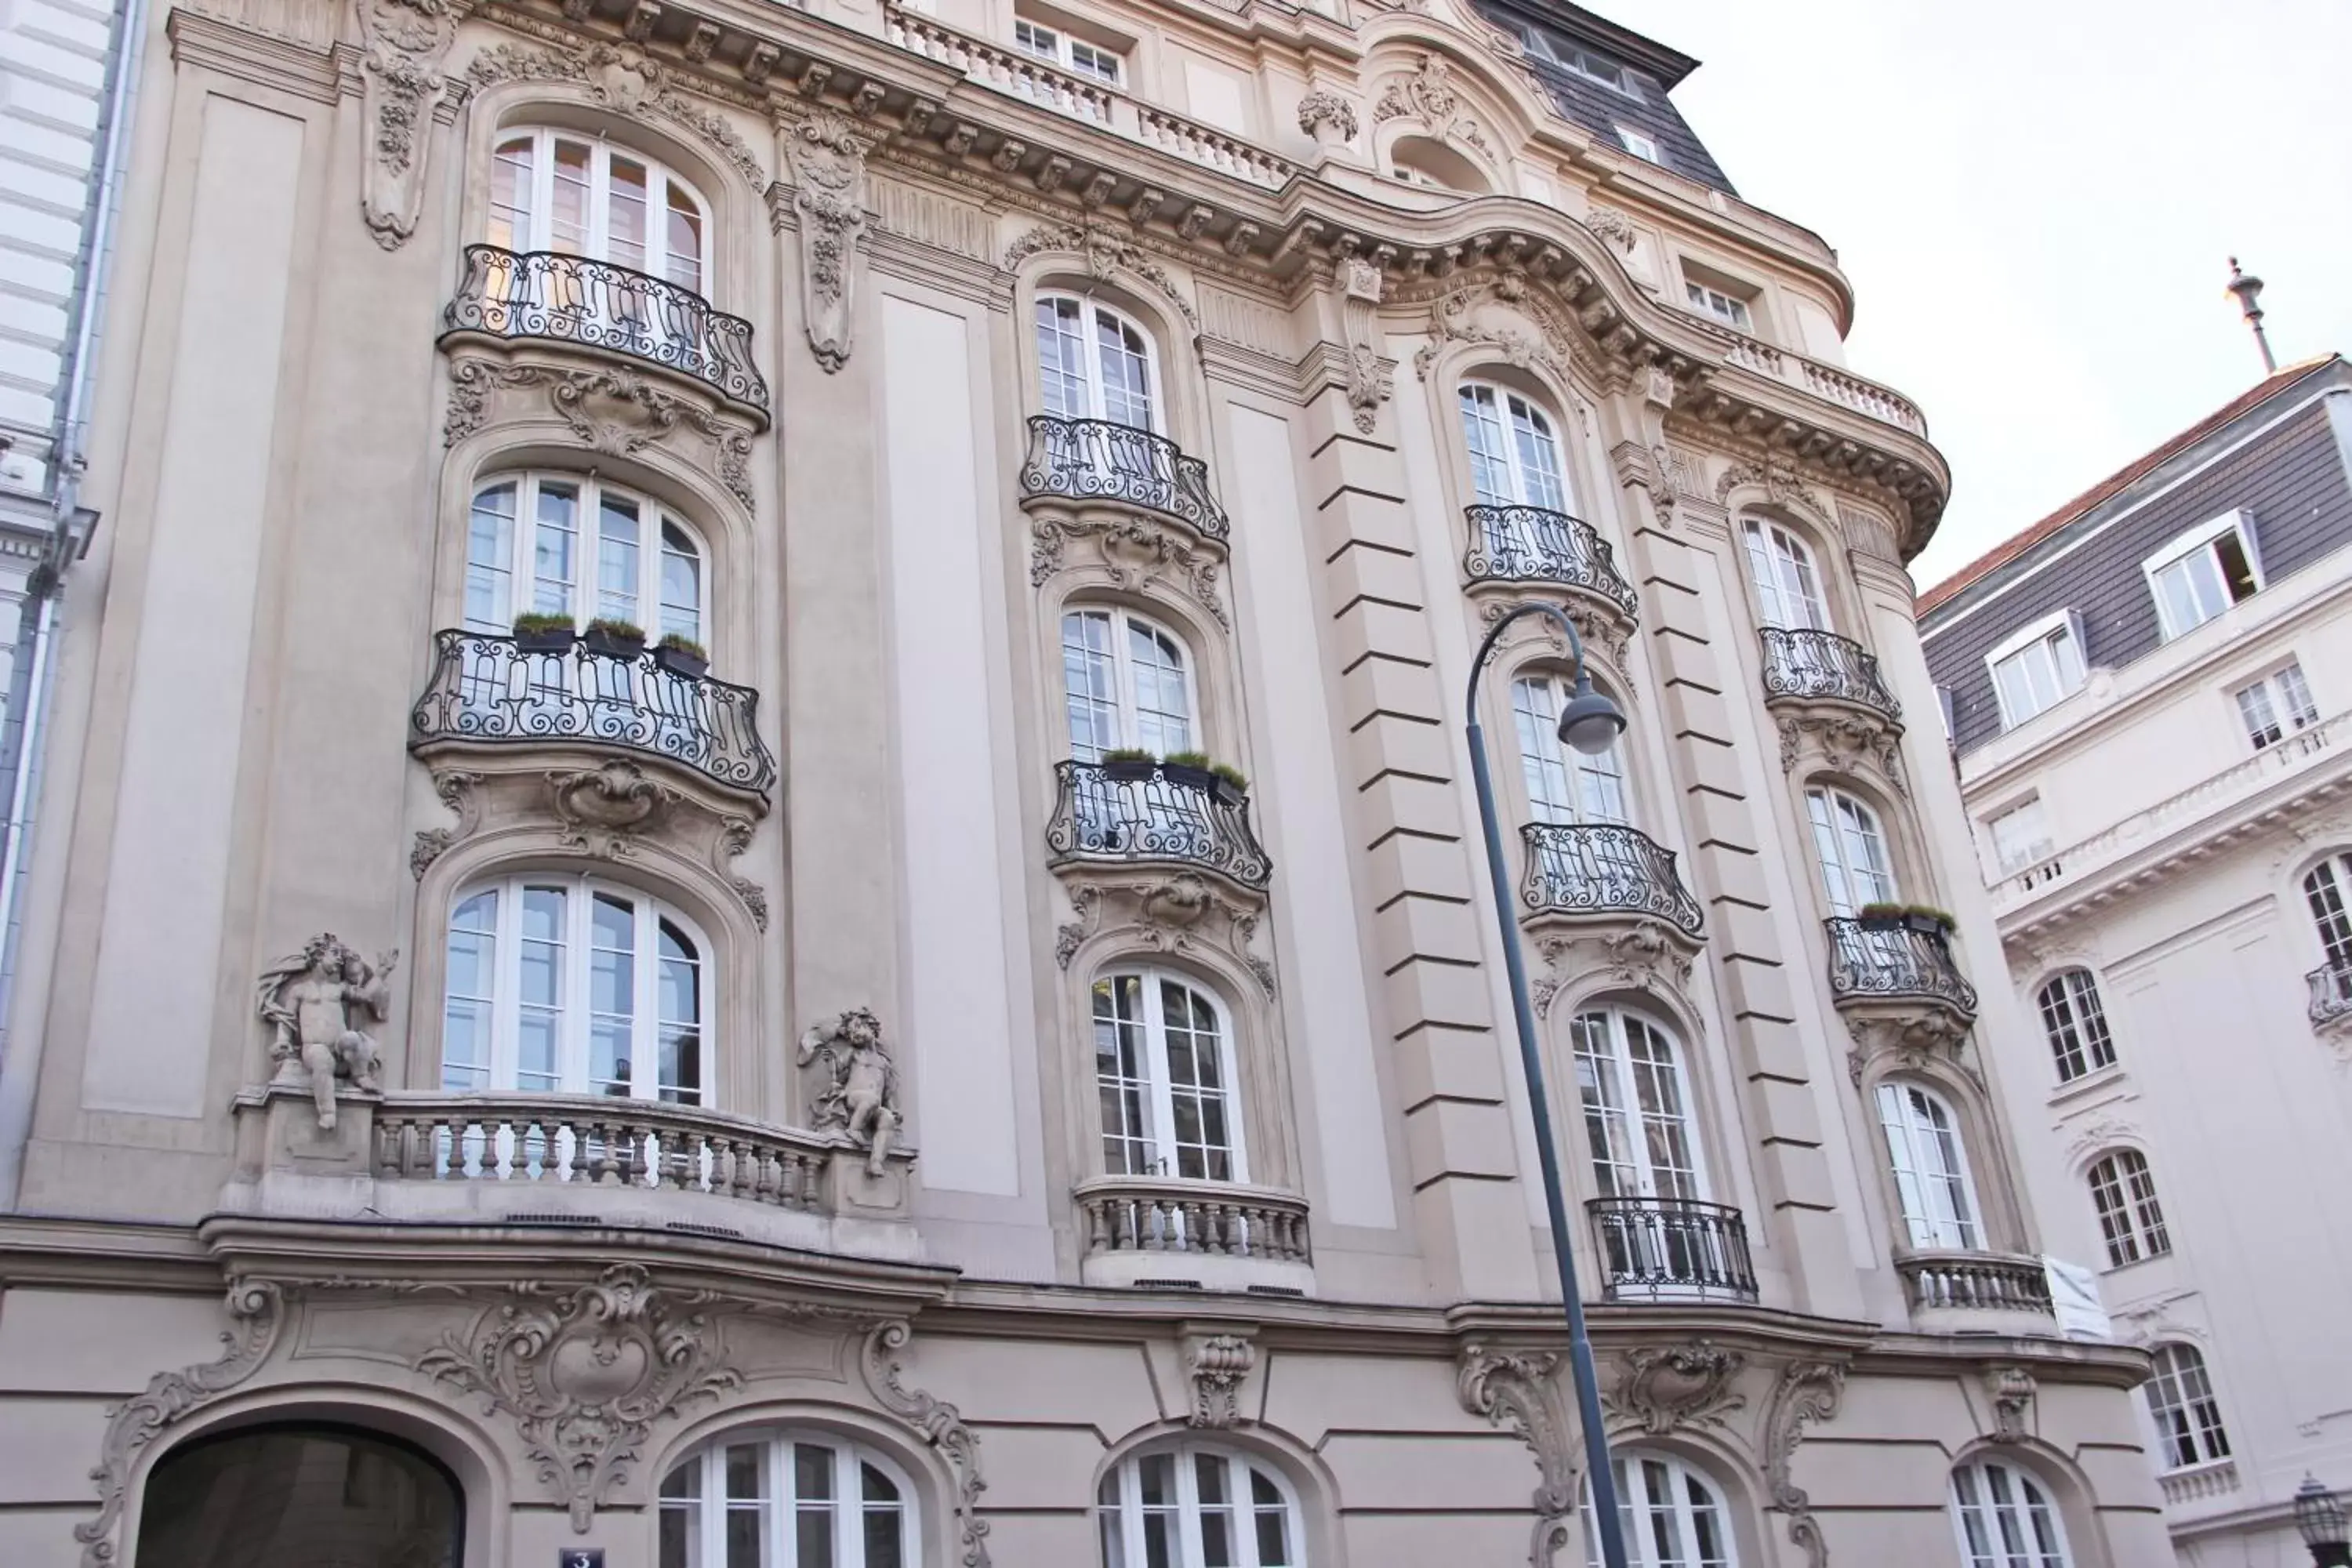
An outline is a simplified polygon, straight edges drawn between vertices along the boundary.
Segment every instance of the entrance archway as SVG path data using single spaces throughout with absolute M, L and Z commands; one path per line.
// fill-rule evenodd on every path
M 139 1568 L 458 1568 L 463 1559 L 463 1498 L 456 1479 L 440 1463 L 406 1443 L 353 1427 L 306 1423 L 241 1428 L 198 1440 L 164 1457 L 146 1484 L 135 1563 Z

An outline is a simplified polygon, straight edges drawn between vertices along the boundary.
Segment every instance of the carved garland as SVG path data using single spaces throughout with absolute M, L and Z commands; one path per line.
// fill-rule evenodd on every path
M 909 1425 L 948 1462 L 956 1486 L 955 1511 L 961 1538 L 962 1568 L 990 1568 L 991 1559 L 986 1542 L 990 1525 L 977 1515 L 978 1497 L 987 1485 L 979 1469 L 978 1440 L 961 1417 L 957 1407 L 921 1390 L 908 1390 L 903 1384 L 897 1353 L 910 1339 L 911 1328 L 904 1321 L 890 1321 L 876 1326 L 866 1338 L 861 1364 L 870 1392 L 887 1410 Z
M 1244 1423 L 1238 1407 L 1239 1389 L 1255 1365 L 1256 1351 L 1251 1340 L 1238 1333 L 1189 1334 L 1181 1346 L 1186 1372 L 1193 1394 L 1188 1422 L 1196 1428 L 1228 1429 Z
M 1206 921 L 1213 914 L 1223 923 L 1223 939 L 1215 947 L 1240 962 L 1256 980 L 1268 1001 L 1277 995 L 1274 965 L 1251 948 L 1259 916 L 1228 900 L 1195 874 L 1181 873 L 1160 880 L 1142 880 L 1109 886 L 1089 881 L 1072 889 L 1070 898 L 1076 919 L 1057 926 L 1055 953 L 1059 967 L 1068 969 L 1082 944 L 1105 927 L 1106 911 L 1114 905 L 1129 923 L 1115 928 L 1151 950 L 1181 953 L 1194 951 L 1211 927 Z
M 1530 1500 L 1537 1520 L 1530 1540 L 1529 1568 L 1549 1568 L 1571 1536 L 1567 1521 L 1575 1508 L 1578 1492 L 1566 1418 L 1553 1381 L 1559 1357 L 1549 1352 L 1501 1352 L 1475 1341 L 1465 1345 L 1457 1366 L 1457 1394 L 1465 1409 L 1518 1435 L 1535 1455 L 1541 1479 Z
M 1030 576 L 1033 586 L 1041 586 L 1065 567 L 1066 546 L 1074 541 L 1091 540 L 1100 559 L 1099 570 L 1114 586 L 1129 593 L 1169 574 L 1181 578 L 1193 598 L 1225 629 L 1231 630 L 1231 619 L 1218 589 L 1219 560 L 1174 531 L 1139 516 L 1094 514 L 1082 517 L 1041 516 L 1033 521 Z
M 385 250 L 395 250 L 414 234 L 420 210 L 428 144 L 425 124 L 453 87 L 441 68 L 468 6 L 464 0 L 358 0 L 358 15 L 362 37 L 362 111 L 367 130 L 367 159 L 362 188 L 363 219 L 373 237 Z
M 1339 260 L 1338 271 L 1347 337 L 1348 393 L 1354 423 L 1360 434 L 1369 436 L 1375 430 L 1379 405 L 1392 395 L 1392 374 L 1382 363 L 1376 343 L 1376 313 L 1382 296 L 1382 275 L 1380 268 L 1368 258 L 1350 255 Z
M 470 354 L 451 362 L 451 388 L 443 427 L 445 448 L 478 430 L 488 418 L 488 397 L 493 390 L 545 387 L 551 411 L 569 426 L 580 443 L 597 452 L 632 458 L 651 445 L 666 442 L 682 422 L 711 442 L 719 478 L 747 509 L 756 504 L 750 476 L 751 433 L 750 426 L 718 415 L 632 371 L 606 368 L 563 370 L 527 364 L 509 364 Z
M 1444 343 L 1465 342 L 1497 349 L 1507 363 L 1519 367 L 1538 363 L 1565 380 L 1574 372 L 1603 386 L 1622 379 L 1623 372 L 1612 374 L 1594 352 L 1602 348 L 1574 317 L 1560 309 L 1532 285 L 1524 270 L 1505 267 L 1491 276 L 1455 286 L 1433 300 L 1430 340 L 1414 353 L 1416 376 L 1425 381 Z M 1478 306 L 1491 302 L 1508 307 L 1530 328 L 1486 325 L 1476 319 Z
M 1771 1509 L 1787 1516 L 1789 1539 L 1806 1552 L 1809 1568 L 1827 1568 L 1830 1555 L 1805 1489 L 1796 1486 L 1791 1478 L 1793 1457 L 1810 1422 L 1826 1422 L 1835 1415 L 1847 1370 L 1841 1363 L 1794 1363 L 1784 1368 L 1769 1401 L 1765 1428 L 1766 1467 Z
M 1450 63 L 1442 57 L 1425 53 L 1419 56 L 1414 72 L 1390 79 L 1375 105 L 1372 116 L 1376 124 L 1398 118 L 1417 118 L 1433 137 L 1444 141 L 1456 136 L 1488 158 L 1493 159 L 1494 150 L 1474 118 L 1462 110 L 1460 95 L 1451 82 Z
M 1745 1397 L 1731 1386 L 1747 1364 L 1745 1356 L 1700 1338 L 1676 1347 L 1635 1349 L 1623 1355 L 1617 1384 L 1602 1397 L 1603 1411 L 1614 1421 L 1636 1426 L 1652 1436 L 1664 1436 L 1678 1426 L 1726 1426 L 1727 1415 L 1744 1408 Z
M 1171 301 L 1187 323 L 1196 348 L 1202 331 L 1197 312 L 1166 268 L 1152 259 L 1130 239 L 1091 218 L 1081 224 L 1046 225 L 1028 231 L 1006 247 L 1003 268 L 1013 272 L 1032 257 L 1052 253 L 1076 254 L 1083 258 L 1089 276 L 1100 281 L 1111 281 L 1121 269 L 1143 279 Z
M 785 147 L 796 189 L 791 204 L 800 221 L 800 247 L 807 337 L 819 363 L 828 374 L 840 371 L 850 355 L 857 243 L 866 228 L 866 158 L 870 145 L 837 110 L 821 109 L 789 133 Z M 781 228 L 781 209 L 772 202 L 772 224 Z

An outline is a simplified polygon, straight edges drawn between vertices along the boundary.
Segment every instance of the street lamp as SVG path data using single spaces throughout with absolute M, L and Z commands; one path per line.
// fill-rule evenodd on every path
M 2297 1529 L 2318 1568 L 2352 1568 L 2352 1543 L 2347 1543 L 2347 1522 L 2346 1511 L 2333 1492 L 2308 1473 L 2294 1499 L 2294 1516 Z
M 1582 642 L 1572 621 L 1561 609 L 1547 603 L 1528 603 L 1511 610 L 1496 623 L 1479 647 L 1469 676 L 1465 705 L 1466 734 L 1558 1271 L 1569 1329 L 1570 1363 L 1585 1442 L 1592 1514 L 1604 1568 L 1627 1568 L 1616 1489 L 1581 1298 L 1576 1274 L 1557 1152 L 1552 1132 L 1535 1022 L 1505 863 L 1503 843 L 1478 710 L 1480 677 L 1506 629 L 1527 614 L 1548 614 L 1565 634 L 1573 658 L 1573 694 L 1560 713 L 1557 732 L 1561 742 L 1582 754 L 1604 752 L 1627 726 L 1626 717 L 1614 701 L 1594 690 L 1584 667 Z

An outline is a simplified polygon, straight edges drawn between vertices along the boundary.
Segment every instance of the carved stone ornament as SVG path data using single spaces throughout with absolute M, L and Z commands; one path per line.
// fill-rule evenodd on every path
M 1589 651 L 1599 655 L 1614 669 L 1623 671 L 1633 627 L 1613 604 L 1606 606 L 1591 594 L 1564 590 L 1549 598 L 1565 611 Z M 1523 640 L 1540 640 L 1561 659 L 1570 656 L 1567 640 L 1549 616 L 1532 616 L 1522 618 L 1507 636 L 1506 647 Z M 1480 619 L 1489 628 L 1528 600 L 1524 595 L 1511 598 L 1486 598 L 1480 605 Z
M 379 954 L 373 963 L 329 932 L 310 938 L 299 953 L 278 961 L 261 972 L 257 990 L 257 1013 L 272 1032 L 273 1082 L 309 1086 L 314 1097 L 319 1127 L 331 1130 L 336 1125 L 336 1086 L 341 1081 L 365 1092 L 378 1089 L 379 1047 L 362 1025 L 368 1020 L 383 1021 L 389 1010 L 388 977 L 399 960 L 396 950 Z
M 1558 1357 L 1549 1352 L 1501 1352 L 1475 1341 L 1464 1345 L 1457 1364 L 1457 1393 L 1465 1410 L 1517 1433 L 1535 1455 L 1540 1479 L 1530 1502 L 1537 1518 L 1530 1542 L 1530 1568 L 1550 1568 L 1572 1534 L 1567 1522 L 1577 1504 L 1578 1484 L 1567 1420 L 1555 1381 Z
M 1149 283 L 1181 312 L 1196 343 L 1201 334 L 1200 318 L 1170 273 L 1132 240 L 1100 220 L 1091 216 L 1082 224 L 1045 225 L 1030 230 L 1008 245 L 1002 266 L 1012 272 L 1034 255 L 1066 253 L 1081 257 L 1089 277 L 1100 281 L 1112 281 L 1122 270 Z
M 1631 258 L 1638 241 L 1638 233 L 1626 214 L 1614 208 L 1594 205 L 1589 211 L 1584 224 L 1593 234 L 1606 240 L 1621 253 Z
M 1433 300 L 1428 342 L 1415 352 L 1416 375 L 1425 381 L 1441 348 L 1451 342 L 1475 344 L 1495 350 L 1507 363 L 1520 367 L 1539 365 L 1564 378 L 1576 374 L 1605 384 L 1621 379 L 1601 358 L 1606 350 L 1546 291 L 1532 285 L 1523 271 L 1506 267 L 1488 277 L 1454 287 Z
M 2038 1384 L 2030 1371 L 2018 1365 L 1986 1367 L 1981 1377 L 1994 1415 L 1994 1429 L 1990 1435 L 1992 1442 L 2017 1443 L 2027 1439 Z
M 443 431 L 445 448 L 473 434 L 489 421 L 491 394 L 500 390 L 544 389 L 549 412 L 567 425 L 580 443 L 593 452 L 632 458 L 651 446 L 666 446 L 682 425 L 708 441 L 708 454 L 681 454 L 692 461 L 707 455 L 728 489 L 747 509 L 756 504 L 750 476 L 752 428 L 742 422 L 709 411 L 694 399 L 671 393 L 656 380 L 629 370 L 606 368 L 564 370 L 530 363 L 513 363 L 477 355 L 461 355 L 450 362 L 451 383 Z
M 1382 275 L 1380 267 L 1366 258 L 1349 254 L 1339 261 L 1338 272 L 1347 338 L 1348 391 L 1354 424 L 1360 434 L 1370 435 L 1376 426 L 1379 405 L 1392 395 L 1392 374 L 1381 360 L 1376 342 L 1376 317 L 1382 292 Z
M 712 845 L 711 861 L 714 869 L 727 881 L 751 917 L 757 929 L 763 933 L 769 929 L 771 915 L 766 892 L 759 884 L 734 872 L 730 864 L 749 849 L 756 826 L 751 818 L 740 816 L 728 816 L 721 819 L 718 835 Z
M 1301 131 L 1324 148 L 1352 143 L 1359 132 L 1358 115 L 1349 100 L 1328 89 L 1317 88 L 1301 98 L 1297 110 L 1297 122 Z
M 825 1085 L 813 1101 L 812 1125 L 818 1131 L 838 1131 L 868 1149 L 867 1173 L 881 1176 L 891 1141 L 903 1121 L 898 1100 L 898 1076 L 876 1015 L 860 1006 L 814 1025 L 800 1038 L 794 1065 L 803 1069 L 822 1059 Z
M 707 142 L 762 197 L 771 183 L 765 168 L 730 123 L 679 88 L 670 68 L 631 44 L 614 44 L 600 40 L 583 42 L 566 37 L 556 48 L 541 49 L 509 44 L 496 45 L 474 58 L 465 72 L 464 89 L 468 93 L 506 81 L 562 81 L 578 84 L 600 105 L 625 117 L 652 116 L 668 119 Z
M 887 1410 L 913 1427 L 946 1461 L 955 1479 L 954 1512 L 958 1522 L 962 1568 L 990 1568 L 991 1559 L 986 1543 L 989 1523 L 977 1516 L 978 1497 L 987 1485 L 981 1473 L 978 1439 L 963 1422 L 956 1406 L 920 1390 L 906 1389 L 896 1353 L 911 1337 L 906 1322 L 894 1320 L 876 1327 L 866 1339 L 861 1365 L 871 1394 Z
M 464 0 L 357 0 L 361 32 L 362 110 L 367 136 L 362 187 L 362 216 L 373 237 L 385 250 L 395 250 L 414 234 L 421 205 L 432 115 L 451 87 L 441 69 L 467 5 Z
M 1727 504 L 1732 491 L 1745 485 L 1763 488 L 1773 503 L 1802 505 L 1822 522 L 1834 525 L 1836 513 L 1819 493 L 1804 483 L 1787 463 L 1768 453 L 1758 458 L 1743 459 L 1731 464 L 1718 476 L 1713 497 L 1718 504 Z
M 1242 1335 L 1229 1332 L 1188 1334 L 1182 1343 L 1183 1363 L 1192 1395 L 1188 1423 L 1196 1428 L 1230 1429 L 1244 1422 L 1238 1409 L 1239 1389 L 1255 1365 L 1256 1351 L 1252 1340 Z
M 1650 1436 L 1663 1436 L 1679 1426 L 1724 1426 L 1727 1415 L 1744 1407 L 1746 1398 L 1731 1386 L 1746 1365 L 1746 1356 L 1701 1338 L 1678 1347 L 1636 1349 L 1623 1355 L 1616 1385 L 1603 1396 L 1603 1409 L 1612 1419 L 1638 1426 Z
M 1693 969 L 1693 955 L 1686 942 L 1663 922 L 1643 917 L 1628 929 L 1619 931 L 1542 936 L 1536 944 L 1547 970 L 1532 985 L 1532 996 L 1538 1016 L 1547 1012 L 1555 997 L 1571 980 L 1587 981 L 1600 975 L 1610 988 L 1654 992 L 1664 990 L 1686 993 Z
M 458 842 L 471 835 L 479 825 L 479 801 L 475 790 L 482 782 L 482 774 L 460 770 L 436 770 L 431 776 L 436 796 L 458 819 L 456 826 L 424 829 L 415 832 L 409 862 L 413 878 L 420 880 L 435 861 Z
M 617 1264 L 604 1269 L 596 1281 L 557 1294 L 558 1288 L 527 1280 L 511 1287 L 509 1302 L 484 1313 L 468 1334 L 451 1333 L 415 1362 L 416 1372 L 480 1397 L 483 1412 L 509 1417 L 551 1496 L 567 1506 L 575 1534 L 589 1531 L 593 1513 L 642 1460 L 655 1425 L 741 1384 L 740 1373 L 718 1363 L 718 1335 L 698 1308 L 717 1299 L 711 1291 L 677 1292 L 656 1288 L 639 1264 Z
M 866 160 L 868 143 L 839 111 L 822 108 L 789 132 L 785 145 L 795 189 L 791 206 L 799 217 L 801 265 L 807 337 L 821 366 L 829 373 L 838 372 L 849 358 L 854 321 L 854 298 L 857 244 L 866 228 Z
M 1900 751 L 1901 727 L 1882 715 L 1837 709 L 1780 713 L 1776 718 L 1780 759 L 1784 773 L 1793 773 L 1801 758 L 1814 757 L 1836 773 L 1875 776 L 1897 795 L 1908 799 L 1908 787 Z
M 99 1464 L 89 1472 L 100 1498 L 98 1517 L 74 1527 L 74 1539 L 82 1545 L 81 1568 L 109 1568 L 121 1559 L 114 1535 L 121 1521 L 128 1479 L 140 1455 L 165 1429 L 242 1384 L 269 1357 L 284 1329 L 284 1297 L 279 1285 L 238 1278 L 228 1282 L 225 1306 L 232 1326 L 222 1333 L 223 1353 L 215 1361 L 152 1376 L 142 1393 L 109 1409 Z
M 1787 1517 L 1789 1540 L 1806 1552 L 1808 1568 L 1828 1568 L 1829 1552 L 1805 1489 L 1796 1486 L 1791 1478 L 1794 1455 L 1810 1423 L 1826 1422 L 1835 1416 L 1846 1374 L 1844 1364 L 1802 1361 L 1785 1367 L 1769 1400 L 1764 1432 L 1766 1471 L 1771 1510 Z
M 2067 1147 L 2066 1155 L 2070 1168 L 2080 1169 L 2095 1155 L 2116 1146 L 2136 1146 L 2144 1142 L 2144 1134 L 2135 1123 L 2120 1117 L 2109 1115 L 2100 1117 L 2078 1130 Z
M 1474 118 L 1463 110 L 1459 91 L 1452 85 L 1449 62 L 1442 57 L 1425 53 L 1419 56 L 1412 74 L 1390 79 L 1375 105 L 1373 115 L 1375 124 L 1397 118 L 1416 118 L 1433 137 L 1441 141 L 1457 138 L 1491 158 L 1494 151 Z
M 1235 904 L 1197 875 L 1183 872 L 1166 879 L 1117 883 L 1087 881 L 1071 889 L 1070 897 L 1076 919 L 1057 927 L 1055 954 L 1060 968 L 1068 969 L 1083 943 L 1099 932 L 1114 932 L 1137 946 L 1165 952 L 1189 953 L 1205 947 L 1238 961 L 1256 980 L 1269 1001 L 1277 994 L 1273 965 L 1251 947 L 1259 919 L 1257 912 Z
M 1226 629 L 1231 630 L 1230 616 L 1219 591 L 1220 562 L 1217 554 L 1179 531 L 1144 517 L 1120 511 L 1090 510 L 1073 515 L 1055 507 L 1032 518 L 1030 581 L 1040 587 L 1064 570 L 1132 593 L 1153 582 L 1164 582 L 1186 593 Z M 1075 560 L 1068 547 L 1081 546 Z
M 1849 1032 L 1856 1042 L 1848 1057 L 1849 1077 L 1859 1088 L 1874 1064 L 1883 1058 L 1893 1064 L 1889 1069 L 1917 1073 L 1940 1061 L 1958 1068 L 1973 1079 L 1981 1080 L 1974 1067 L 1959 1060 L 1960 1048 L 1969 1035 L 1969 1020 L 1933 1005 L 1889 1000 L 1883 1011 L 1863 1012 L 1851 1007 L 1843 1009 Z
M 608 858 L 628 858 L 639 832 L 656 826 L 683 797 L 680 792 L 656 781 L 633 763 L 613 759 L 593 769 L 546 773 L 551 810 L 561 824 L 565 845 Z

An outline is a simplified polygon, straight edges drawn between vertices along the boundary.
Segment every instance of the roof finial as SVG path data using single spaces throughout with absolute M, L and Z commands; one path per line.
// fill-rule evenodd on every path
M 2275 374 L 2277 366 L 2262 324 L 2263 313 L 2257 301 L 2263 286 L 2263 280 L 2258 277 L 2242 272 L 2236 256 L 2229 258 L 2232 277 L 2226 287 L 2239 300 L 2244 319 L 2253 333 L 2264 364 L 2266 374 Z

